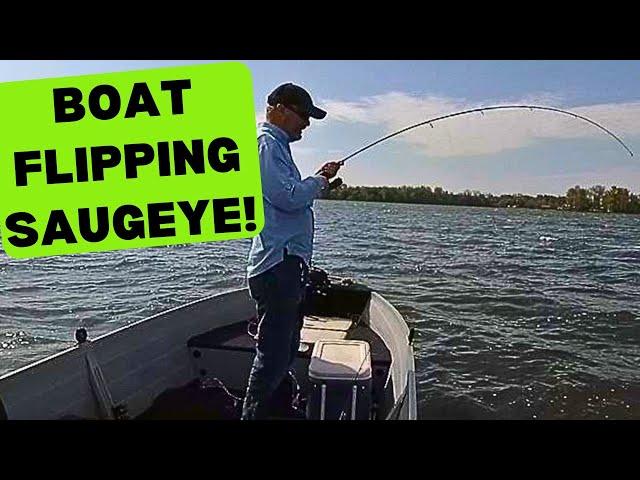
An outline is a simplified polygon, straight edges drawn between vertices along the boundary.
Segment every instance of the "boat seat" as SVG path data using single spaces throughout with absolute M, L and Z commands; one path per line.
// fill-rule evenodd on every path
M 301 342 L 312 345 L 321 340 L 341 340 L 346 339 L 348 330 L 353 326 L 353 320 L 336 317 L 329 317 L 305 316 L 302 330 L 301 331 Z
M 353 326 L 354 320 L 338 317 L 305 316 L 303 328 L 309 328 L 329 330 L 340 331 L 347 331 Z
M 255 352 L 255 339 L 247 332 L 248 320 L 221 327 L 190 338 L 187 343 L 197 373 L 201 377 L 214 376 L 229 388 L 244 392 Z M 337 335 L 342 339 L 367 341 L 370 346 L 374 391 L 383 393 L 391 364 L 391 354 L 381 338 L 366 325 L 354 324 L 350 319 L 326 317 L 310 317 L 305 319 L 305 326 L 301 332 L 301 349 L 297 352 L 296 370 L 302 372 L 308 368 L 315 341 L 322 339 L 330 339 Z M 296 377 L 303 389 L 307 387 L 308 380 L 306 375 Z M 321 326 L 328 328 L 314 328 Z
M 339 339 L 364 340 L 369 343 L 373 364 L 389 366 L 391 362 L 391 354 L 380 337 L 367 327 L 360 325 L 353 325 L 353 320 L 335 317 L 317 317 L 311 316 L 305 318 L 301 336 L 301 343 L 312 344 L 321 339 Z M 255 341 L 252 336 L 247 333 L 247 321 L 242 321 L 223 327 L 218 328 L 190 338 L 187 345 L 190 349 L 213 349 L 250 352 L 255 352 Z M 313 345 L 298 352 L 298 358 L 310 358 Z

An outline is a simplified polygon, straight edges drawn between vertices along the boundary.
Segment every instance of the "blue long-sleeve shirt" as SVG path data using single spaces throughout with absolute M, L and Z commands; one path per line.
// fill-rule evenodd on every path
M 290 255 L 298 255 L 310 266 L 313 249 L 314 221 L 312 206 L 314 199 L 320 197 L 322 190 L 329 184 L 325 177 L 316 175 L 303 179 L 291 155 L 289 135 L 282 129 L 270 123 L 260 123 L 258 127 L 258 145 L 261 174 L 265 224 L 261 233 L 253 239 L 248 259 L 247 276 L 254 277 L 283 261 L 285 248 Z

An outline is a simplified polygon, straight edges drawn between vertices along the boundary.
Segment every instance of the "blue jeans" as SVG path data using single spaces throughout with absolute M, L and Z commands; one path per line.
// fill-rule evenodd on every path
M 249 279 L 249 292 L 256 303 L 259 324 L 258 329 L 256 350 L 242 411 L 242 420 L 263 419 L 268 416 L 268 406 L 271 396 L 283 380 L 296 358 L 300 342 L 300 331 L 303 325 L 303 302 L 308 273 L 307 266 L 300 257 L 285 254 L 283 261 L 265 272 Z

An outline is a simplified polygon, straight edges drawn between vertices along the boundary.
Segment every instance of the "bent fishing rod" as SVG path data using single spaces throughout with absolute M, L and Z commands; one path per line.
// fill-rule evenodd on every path
M 346 161 L 367 150 L 372 147 L 403 133 L 419 127 L 429 125 L 433 128 L 433 124 L 439 121 L 455 117 L 480 112 L 483 116 L 485 111 L 512 109 L 527 109 L 531 111 L 538 110 L 555 112 L 573 117 L 584 121 L 600 129 L 613 138 L 633 157 L 635 155 L 628 146 L 615 134 L 600 124 L 584 116 L 562 109 L 551 107 L 531 105 L 500 105 L 496 106 L 481 107 L 462 111 L 440 116 L 411 125 L 381 138 L 363 147 L 340 160 L 337 163 L 343 166 Z M 339 184 L 333 186 L 334 189 L 343 182 L 339 179 Z

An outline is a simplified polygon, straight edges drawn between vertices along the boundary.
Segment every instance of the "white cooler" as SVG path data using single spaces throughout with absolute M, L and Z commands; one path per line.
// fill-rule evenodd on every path
M 338 420 L 343 419 L 350 420 L 369 420 L 371 405 L 371 395 L 372 375 L 370 349 L 368 342 L 356 340 L 321 340 L 316 342 L 313 350 L 309 367 L 310 392 L 307 404 L 307 418 L 319 420 Z

